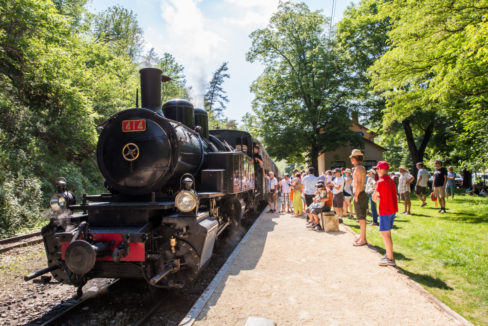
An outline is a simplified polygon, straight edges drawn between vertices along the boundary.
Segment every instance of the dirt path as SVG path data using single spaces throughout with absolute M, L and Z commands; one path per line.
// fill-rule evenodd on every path
M 332 233 L 316 232 L 307 230 L 302 219 L 287 215 L 265 214 L 230 267 L 228 272 L 198 317 L 195 325 L 244 325 L 249 316 L 257 316 L 273 320 L 280 325 L 460 325 L 460 321 L 450 315 L 433 303 L 431 297 L 420 291 L 403 275 L 392 267 L 380 267 L 376 264 L 382 256 L 367 247 L 352 247 L 354 236 L 342 228 L 342 232 Z

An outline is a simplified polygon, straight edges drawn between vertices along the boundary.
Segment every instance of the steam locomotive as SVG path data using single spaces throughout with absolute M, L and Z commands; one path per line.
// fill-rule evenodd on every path
M 248 132 L 234 130 L 209 130 L 207 111 L 193 107 L 189 101 L 177 99 L 161 104 L 162 71 L 154 68 L 145 68 L 140 71 L 142 108 L 127 109 L 113 115 L 102 125 L 97 146 L 97 160 L 108 194 L 84 195 L 80 204 L 76 204 L 73 195 L 66 190 L 64 181 L 58 182 L 58 192 L 51 197 L 50 204 L 53 214 L 48 225 L 41 229 L 49 267 L 25 277 L 26 281 L 50 271 L 56 280 L 77 286 L 79 291 L 90 278 L 144 278 L 151 286 L 163 288 L 182 288 L 190 285 L 211 258 L 215 242 L 221 237 L 225 229 L 236 225 L 252 214 L 265 199 L 267 181 L 264 174 L 272 170 L 278 177 L 278 169 L 264 149 L 260 148 L 263 165 L 255 169 L 253 147 L 260 144 Z

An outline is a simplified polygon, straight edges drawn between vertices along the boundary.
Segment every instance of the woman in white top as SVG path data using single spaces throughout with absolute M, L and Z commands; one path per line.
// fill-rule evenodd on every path
M 333 207 L 336 214 L 340 219 L 343 217 L 343 211 L 344 195 L 343 193 L 344 179 L 341 175 L 341 170 L 339 169 L 335 169 L 334 174 L 335 174 L 335 178 L 333 182 L 333 191 L 332 189 L 333 197 Z

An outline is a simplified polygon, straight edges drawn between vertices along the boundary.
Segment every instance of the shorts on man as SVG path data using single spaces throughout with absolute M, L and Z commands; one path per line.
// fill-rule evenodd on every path
M 307 207 L 311 205 L 313 202 L 313 197 L 314 199 L 315 195 L 309 195 L 305 194 L 305 200 Z
M 365 220 L 366 218 L 367 211 L 368 207 L 368 197 L 364 191 L 363 191 L 358 194 L 358 201 L 354 201 L 354 207 L 356 215 L 357 220 Z
M 434 189 L 434 193 L 436 198 L 444 198 L 445 196 L 445 189 L 442 187 L 435 187 Z
M 416 185 L 415 190 L 415 194 L 420 195 L 426 195 L 427 193 L 427 187 L 423 187 L 423 186 Z
M 268 193 L 267 198 L 268 201 L 273 202 L 276 200 L 275 193 Z
M 393 228 L 393 224 L 395 217 L 396 214 L 392 214 L 388 215 L 380 215 L 379 218 L 379 231 L 388 231 L 392 229 Z
M 283 203 L 289 202 L 290 200 L 290 193 L 286 193 L 282 192 L 281 195 L 281 199 Z
M 409 200 L 410 198 L 410 192 L 402 192 L 404 193 L 400 193 L 400 199 L 404 201 Z
M 335 194 L 333 196 L 333 207 L 336 208 L 343 208 L 344 199 L 344 195 L 341 191 L 341 193 Z

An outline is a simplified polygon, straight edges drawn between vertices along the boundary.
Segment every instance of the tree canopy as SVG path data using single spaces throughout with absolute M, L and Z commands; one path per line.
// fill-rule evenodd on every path
M 391 29 L 387 32 L 389 49 L 369 68 L 374 92 L 382 95 L 387 100 L 383 124 L 389 124 L 395 121 L 407 121 L 413 112 L 423 112 L 425 117 L 435 122 L 450 121 L 448 128 L 445 132 L 449 139 L 444 139 L 444 144 L 440 144 L 447 152 L 438 153 L 451 160 L 462 160 L 469 165 L 480 160 L 486 162 L 488 143 L 484 134 L 488 115 L 486 101 L 488 83 L 487 70 L 488 57 L 486 51 L 488 2 L 467 0 L 455 1 L 444 0 L 432 1 L 405 1 L 393 0 L 379 3 L 378 17 L 388 19 L 391 23 Z M 455 148 L 454 152 L 448 148 Z
M 276 13 L 272 17 L 267 27 L 254 31 L 250 36 L 252 43 L 246 59 L 251 62 L 261 62 L 265 67 L 264 71 L 251 87 L 255 97 L 253 104 L 254 114 L 261 130 L 261 135 L 271 155 L 279 159 L 286 159 L 303 163 L 306 153 L 308 162 L 317 168 L 317 155 L 322 151 L 333 150 L 342 144 L 359 140 L 350 130 L 349 110 L 345 103 L 341 85 L 344 71 L 343 62 L 332 40 L 325 30 L 329 21 L 320 11 L 311 11 L 305 4 L 294 4 L 290 2 L 281 2 Z M 251 116 L 247 115 L 248 125 Z

